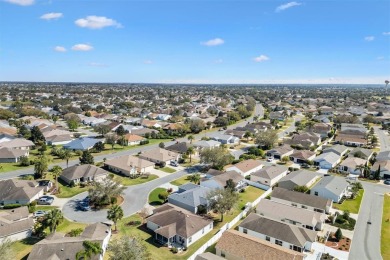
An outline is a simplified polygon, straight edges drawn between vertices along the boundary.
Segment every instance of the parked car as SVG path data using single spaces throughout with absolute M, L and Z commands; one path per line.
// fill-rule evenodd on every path
M 270 158 L 267 158 L 267 162 L 273 162 L 274 159 L 272 157 L 268 157 Z
M 390 179 L 386 179 L 385 181 L 384 179 L 384 184 L 386 185 L 390 185 Z
M 89 211 L 91 209 L 88 203 L 84 202 L 85 201 L 80 201 L 78 204 L 78 209 L 82 211 Z
M 51 205 L 53 203 L 54 199 L 53 197 L 46 196 L 42 196 L 44 197 L 39 198 L 37 202 L 38 205 Z
M 306 163 L 305 163 L 300 166 L 303 168 L 310 168 L 310 165 Z
M 47 211 L 39 210 L 37 211 L 35 211 L 33 215 L 35 219 L 36 218 L 37 218 L 45 216 L 48 212 Z
M 170 164 L 171 166 L 178 167 L 179 166 L 177 161 L 171 161 Z

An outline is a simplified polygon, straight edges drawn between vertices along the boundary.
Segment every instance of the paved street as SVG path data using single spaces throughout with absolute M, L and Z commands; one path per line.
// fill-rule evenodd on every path
M 303 116 L 296 116 L 292 119 L 294 120 L 290 126 L 286 129 L 279 133 L 278 134 L 279 138 L 283 138 L 284 137 L 290 133 L 295 131 L 296 127 L 295 128 L 295 123 L 302 120 L 303 118 Z
M 354 235 L 350 252 L 349 259 L 354 260 L 378 260 L 382 259 L 380 251 L 380 243 L 381 225 L 383 206 L 383 194 L 389 192 L 390 192 L 390 187 L 366 182 L 362 182 L 365 191 L 362 202 L 357 222 L 355 228 Z M 366 224 L 370 220 L 372 224 Z
M 386 135 L 386 131 L 382 130 L 381 130 L 379 126 L 375 126 L 374 128 L 375 132 L 378 137 L 378 140 L 380 144 L 380 151 L 390 150 L 390 139 L 388 135 Z
M 186 169 L 169 175 L 164 177 L 153 180 L 143 184 L 131 186 L 127 187 L 123 194 L 124 200 L 122 206 L 124 213 L 124 217 L 126 217 L 134 214 L 138 211 L 141 210 L 148 201 L 148 196 L 150 192 L 159 186 L 181 177 L 189 173 Z M 62 209 L 64 216 L 70 220 L 77 222 L 90 223 L 98 222 L 107 221 L 107 210 L 90 211 L 85 212 L 76 210 L 77 202 L 83 199 L 87 196 L 87 192 L 84 192 L 75 196 L 68 201 Z

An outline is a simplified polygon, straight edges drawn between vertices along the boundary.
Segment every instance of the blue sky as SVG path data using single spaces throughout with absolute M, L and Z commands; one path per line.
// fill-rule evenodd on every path
M 185 83 L 381 83 L 390 78 L 390 1 L 367 0 L 363 1 L 226 1 L 154 1 L 108 0 L 0 0 L 0 81 L 47 81 Z

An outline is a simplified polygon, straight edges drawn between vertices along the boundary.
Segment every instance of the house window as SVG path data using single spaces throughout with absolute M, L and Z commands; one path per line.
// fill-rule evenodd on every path
M 294 207 L 297 207 L 297 204 L 292 203 L 291 205 Z
M 247 229 L 243 229 L 243 233 L 246 234 L 247 234 Z
M 189 237 L 188 239 L 188 243 L 191 243 L 192 241 L 192 237 Z
M 212 224 L 210 224 L 209 227 L 212 228 Z
M 268 236 L 266 236 L 266 241 L 270 241 L 270 237 Z
M 283 242 L 279 240 L 275 239 L 275 244 L 281 246 L 283 245 Z
M 225 258 L 225 254 L 222 250 L 221 253 L 221 257 Z
M 316 196 L 318 196 L 318 192 L 317 191 L 313 194 Z
M 204 234 L 204 230 L 205 231 L 203 227 L 202 232 L 202 234 Z
M 294 245 L 290 245 L 290 249 L 298 252 L 302 252 L 302 248 Z
M 306 209 L 308 208 L 304 205 L 300 206 L 304 209 Z

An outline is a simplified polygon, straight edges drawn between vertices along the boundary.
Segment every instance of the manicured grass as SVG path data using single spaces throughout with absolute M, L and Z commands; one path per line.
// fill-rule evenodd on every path
M 151 181 L 158 178 L 158 176 L 153 174 L 151 174 L 146 177 L 147 176 L 143 176 L 132 179 L 132 178 L 116 175 L 115 175 L 114 179 L 121 181 L 122 185 L 127 186 L 136 185 Z
M 35 207 L 35 211 L 41 210 L 46 211 L 50 211 L 59 207 L 55 206 L 43 205 L 38 205 Z
M 164 188 L 156 188 L 149 194 L 149 198 L 148 200 L 149 204 L 154 205 L 160 205 L 164 203 L 164 201 L 160 199 L 158 195 L 162 192 L 167 190 Z
M 390 194 L 388 194 L 384 196 L 384 203 L 382 220 L 381 241 L 381 252 L 383 259 L 390 259 L 390 242 L 389 244 L 390 238 Z
M 239 193 L 239 199 L 238 206 L 240 210 L 244 207 L 247 202 L 252 202 L 255 200 L 265 192 L 265 191 L 252 186 L 248 186 L 243 193 Z
M 170 184 L 178 186 L 185 184 L 191 181 L 188 178 L 190 177 L 186 175 L 181 177 L 180 178 L 175 180 L 171 182 L 170 183 Z
M 56 231 L 59 232 L 63 233 L 67 233 L 73 229 L 81 228 L 84 229 L 87 225 L 87 224 L 75 222 L 73 222 L 65 218 L 64 218 L 60 225 L 58 226 Z
M 348 210 L 351 213 L 358 214 L 363 196 L 364 192 L 363 188 L 361 191 L 360 189 L 355 199 L 349 199 L 345 200 L 342 204 L 338 204 L 334 203 L 334 208 L 344 211 Z
M 172 168 L 168 167 L 164 167 L 159 169 L 160 170 L 167 173 L 172 173 L 176 172 L 176 170 Z
M 30 253 L 34 244 L 40 241 L 40 239 L 30 237 L 19 241 L 14 242 L 11 246 L 12 250 L 13 251 L 15 255 L 15 259 L 27 259 L 28 254 Z
M 59 198 L 69 198 L 74 196 L 80 193 L 87 191 L 91 187 L 89 186 L 81 187 L 77 185 L 74 187 L 70 187 L 60 179 L 59 178 L 58 183 L 60 189 L 60 193 L 55 195 Z M 51 174 L 47 174 L 45 179 L 48 179 L 53 181 L 54 182 L 53 178 Z
M 0 174 L 3 173 L 13 171 L 24 169 L 31 168 L 34 166 L 19 166 L 19 164 L 17 163 L 1 163 L 0 166 Z

